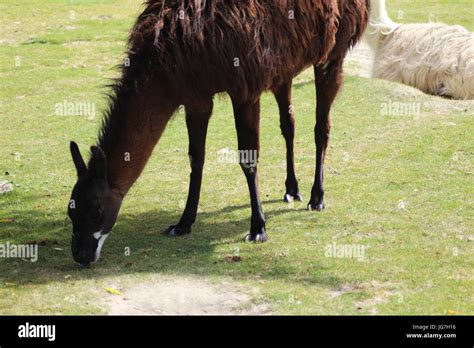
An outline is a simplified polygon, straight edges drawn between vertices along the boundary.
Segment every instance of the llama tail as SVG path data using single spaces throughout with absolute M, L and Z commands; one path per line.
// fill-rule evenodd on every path
M 390 18 L 386 9 L 386 0 L 371 0 L 371 11 L 368 30 L 367 28 L 364 39 L 375 52 L 379 46 L 384 40 L 384 38 L 388 35 L 400 25 L 394 22 Z

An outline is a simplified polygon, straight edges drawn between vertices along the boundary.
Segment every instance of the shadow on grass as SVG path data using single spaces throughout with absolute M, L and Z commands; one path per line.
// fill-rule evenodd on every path
M 310 86 L 315 86 L 315 81 L 313 77 L 311 80 L 304 81 L 298 82 L 293 83 L 292 87 L 297 90 L 302 89 L 306 87 L 312 85 Z
M 11 243 L 37 243 L 39 247 L 39 257 L 37 263 L 19 259 L 5 259 L 0 261 L 3 265 L 0 280 L 8 285 L 42 284 L 72 280 L 76 281 L 140 273 L 151 273 L 175 275 L 228 276 L 236 280 L 254 278 L 271 280 L 276 279 L 315 284 L 331 287 L 341 284 L 341 280 L 330 275 L 328 271 L 320 272 L 321 268 L 318 262 L 313 261 L 303 267 L 300 262 L 291 262 L 287 259 L 275 256 L 275 252 L 286 249 L 291 250 L 292 245 L 276 245 L 271 241 L 265 244 L 245 244 L 243 239 L 248 230 L 250 222 L 250 210 L 248 205 L 228 206 L 220 211 L 200 213 L 192 234 L 177 238 L 166 237 L 163 232 L 168 226 L 174 224 L 179 220 L 181 212 L 174 211 L 154 210 L 135 215 L 124 213 L 120 216 L 103 249 L 101 260 L 90 268 L 82 268 L 73 262 L 70 250 L 71 226 L 65 215 L 63 220 L 45 218 L 43 210 L 22 212 L 9 227 L 7 233 L 0 233 L 0 239 L 7 240 Z M 277 216 L 296 211 L 286 209 L 271 209 L 271 220 Z M 248 215 L 239 220 L 233 214 L 240 209 L 248 209 Z M 228 257 L 234 255 L 236 249 L 240 250 L 241 262 L 232 262 Z M 284 203 L 279 200 L 265 201 L 266 207 Z M 308 273 L 308 267 L 317 271 Z

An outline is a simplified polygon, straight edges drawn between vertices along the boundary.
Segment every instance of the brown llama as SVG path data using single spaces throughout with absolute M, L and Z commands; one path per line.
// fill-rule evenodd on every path
M 73 224 L 72 249 L 74 260 L 84 266 L 98 260 L 102 246 L 116 220 L 123 199 L 142 171 L 173 113 L 181 105 L 185 105 L 191 169 L 189 193 L 185 210 L 178 224 L 167 229 L 166 234 L 172 236 L 188 234 L 196 218 L 201 186 L 207 129 L 213 106 L 213 96 L 226 91 L 232 100 L 239 150 L 259 154 L 259 130 L 260 96 L 266 89 L 274 92 L 280 108 L 281 128 L 287 144 L 288 176 L 286 182 L 286 200 L 301 199 L 295 174 L 293 154 L 294 116 L 291 110 L 291 79 L 310 65 L 314 65 L 317 90 L 317 110 L 315 136 L 317 149 L 315 179 L 309 204 L 310 209 L 323 210 L 323 162 L 329 136 L 329 110 L 342 82 L 342 65 L 346 52 L 360 37 L 367 24 L 370 0 L 149 0 L 144 11 L 139 17 L 129 38 L 127 63 L 122 66 L 122 76 L 113 86 L 109 111 L 103 122 L 97 145 L 91 147 L 91 156 L 87 167 L 76 144 L 71 141 L 71 153 L 77 170 L 78 180 L 73 190 L 68 212 Z M 240 164 L 248 182 L 252 211 L 250 232 L 246 239 L 250 241 L 267 241 L 265 221 L 258 189 L 257 167 L 245 160 Z

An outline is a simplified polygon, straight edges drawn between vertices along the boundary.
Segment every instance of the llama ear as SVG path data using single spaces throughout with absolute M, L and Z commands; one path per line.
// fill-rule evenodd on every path
M 78 177 L 81 177 L 87 170 L 86 166 L 79 149 L 78 145 L 73 141 L 71 141 L 70 144 L 70 149 L 73 161 L 75 165 L 77 172 Z
M 107 178 L 106 156 L 103 150 L 98 146 L 91 146 L 90 150 L 91 150 L 92 155 L 89 164 L 89 169 L 93 174 L 96 178 L 106 180 Z

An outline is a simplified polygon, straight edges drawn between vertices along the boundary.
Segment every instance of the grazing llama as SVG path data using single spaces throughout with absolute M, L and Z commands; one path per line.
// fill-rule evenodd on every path
M 315 133 L 317 152 L 314 184 L 309 205 L 316 210 L 323 209 L 323 161 L 329 135 L 329 111 L 342 82 L 342 66 L 346 51 L 359 40 L 368 22 L 369 0 L 181 0 L 149 0 L 144 11 L 139 17 L 129 39 L 128 64 L 122 66 L 122 74 L 113 87 L 109 109 L 99 135 L 98 144 L 91 148 L 92 155 L 87 166 L 74 141 L 69 145 L 77 172 L 78 180 L 73 190 L 68 212 L 73 224 L 72 247 L 73 258 L 82 265 L 88 265 L 99 258 L 101 249 L 115 222 L 124 197 L 140 175 L 175 110 L 181 105 L 185 105 L 189 142 L 189 153 L 191 172 L 188 199 L 180 221 L 166 230 L 169 237 L 189 234 L 196 219 L 201 188 L 208 123 L 212 113 L 214 94 L 227 92 L 232 100 L 239 151 L 255 153 L 258 159 L 259 136 L 260 96 L 266 90 L 272 90 L 279 102 L 283 131 L 287 141 L 289 172 L 293 169 L 292 143 L 293 121 L 289 106 L 291 79 L 309 66 L 315 66 L 317 90 L 317 119 Z M 240 164 L 247 180 L 252 213 L 248 241 L 263 242 L 267 240 L 264 215 L 260 198 L 256 163 L 250 163 L 248 155 Z M 288 194 L 298 195 L 295 178 L 292 172 L 287 183 Z

